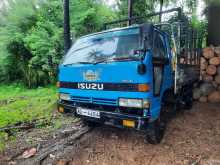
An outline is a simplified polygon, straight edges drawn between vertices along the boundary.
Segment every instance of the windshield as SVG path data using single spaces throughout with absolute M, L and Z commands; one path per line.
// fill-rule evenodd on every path
M 105 60 L 112 60 L 115 58 L 119 59 L 122 58 L 122 59 L 129 58 L 137 57 L 139 55 L 135 55 L 134 51 L 140 49 L 141 44 L 140 29 L 138 28 L 131 28 L 133 29 L 128 29 L 109 32 L 107 32 L 86 37 L 79 39 L 72 47 L 64 58 L 63 63 L 63 65 L 65 65 L 77 63 L 94 63 L 99 62 Z

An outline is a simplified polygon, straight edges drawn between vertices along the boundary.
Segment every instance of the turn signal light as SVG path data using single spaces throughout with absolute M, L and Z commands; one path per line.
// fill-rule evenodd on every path
M 139 84 L 138 87 L 138 91 L 141 92 L 146 92 L 150 90 L 150 86 L 147 84 Z
M 64 108 L 62 107 L 58 107 L 58 112 L 60 113 L 64 113 Z
M 57 88 L 61 87 L 60 86 L 60 84 L 59 80 L 56 84 Z
M 130 120 L 123 120 L 123 126 L 130 127 L 134 128 L 135 126 L 135 122 Z

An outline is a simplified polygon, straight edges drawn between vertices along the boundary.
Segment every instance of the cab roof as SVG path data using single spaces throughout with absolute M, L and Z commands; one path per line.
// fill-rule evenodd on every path
M 154 28 L 152 27 L 156 27 L 152 25 L 154 24 L 146 23 L 144 24 L 138 24 L 125 27 L 119 28 L 114 28 L 106 30 L 103 31 L 90 34 L 80 37 L 81 38 L 83 38 L 93 36 L 95 35 L 104 33 L 117 31 L 129 29 L 136 28 L 144 27 L 145 31 L 144 29 L 145 33 L 147 29 L 148 32 L 150 30 L 148 29 Z

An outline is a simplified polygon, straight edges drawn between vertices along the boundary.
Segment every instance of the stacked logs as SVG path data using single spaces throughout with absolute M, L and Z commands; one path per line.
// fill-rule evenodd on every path
M 199 100 L 201 102 L 220 102 L 220 47 L 208 47 L 203 49 L 203 55 L 201 58 L 201 66 L 200 64 L 201 76 L 202 84 L 197 88 L 194 89 L 193 96 L 195 100 Z

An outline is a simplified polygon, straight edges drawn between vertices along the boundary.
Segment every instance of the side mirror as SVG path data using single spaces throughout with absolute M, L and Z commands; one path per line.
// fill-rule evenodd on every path
M 137 69 L 139 74 L 142 75 L 146 73 L 146 65 L 142 63 L 140 64 L 139 64 Z
M 135 55 L 139 54 L 137 55 L 142 55 L 147 51 L 144 49 L 135 49 L 137 50 L 133 50 L 133 54 Z

